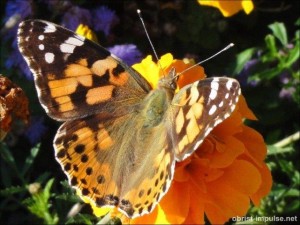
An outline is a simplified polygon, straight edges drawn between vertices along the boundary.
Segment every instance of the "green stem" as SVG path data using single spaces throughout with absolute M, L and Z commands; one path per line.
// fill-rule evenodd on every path
M 273 145 L 276 147 L 283 147 L 288 145 L 300 139 L 300 131 L 298 131 L 292 135 L 289 136 L 278 142 Z

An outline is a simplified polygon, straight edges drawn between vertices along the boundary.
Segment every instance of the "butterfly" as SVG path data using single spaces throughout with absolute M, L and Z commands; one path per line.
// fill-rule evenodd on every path
M 207 78 L 185 86 L 176 93 L 177 79 L 175 68 L 171 70 L 168 75 L 160 79 L 158 88 L 152 89 L 149 83 L 136 71 L 101 46 L 58 25 L 43 20 L 28 20 L 20 23 L 18 31 L 18 45 L 21 52 L 34 75 L 35 84 L 40 102 L 49 116 L 55 120 L 64 122 L 58 130 L 54 140 L 55 156 L 68 178 L 69 184 L 100 207 L 105 206 L 116 207 L 129 218 L 134 218 L 151 212 L 169 189 L 174 175 L 176 161 L 182 161 L 193 153 L 200 145 L 214 127 L 226 119 L 233 111 L 238 101 L 241 92 L 239 84 L 235 79 L 223 77 Z

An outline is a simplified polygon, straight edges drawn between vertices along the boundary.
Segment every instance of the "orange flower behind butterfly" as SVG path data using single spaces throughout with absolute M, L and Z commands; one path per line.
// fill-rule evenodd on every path
M 250 14 L 254 7 L 252 0 L 233 0 L 235 1 L 229 0 L 198 0 L 198 3 L 201 5 L 209 6 L 213 7 L 218 8 L 224 17 L 228 17 L 232 16 L 242 10 L 247 14 Z
M 224 223 L 234 216 L 244 216 L 249 208 L 251 200 L 255 205 L 259 205 L 261 199 L 269 193 L 272 184 L 272 180 L 270 172 L 263 160 L 266 155 L 266 148 L 263 139 L 259 133 L 251 128 L 244 125 L 242 120 L 247 119 L 256 120 L 255 116 L 247 106 L 247 105 L 242 95 L 232 115 L 212 130 L 201 146 L 189 157 L 183 161 L 176 164 L 175 171 L 175 175 L 171 186 L 169 190 L 159 203 L 152 213 L 135 219 L 129 219 L 114 208 L 104 207 L 100 208 L 87 198 L 81 196 L 87 203 L 91 204 L 96 216 L 102 216 L 110 212 L 110 217 L 119 217 L 123 224 L 204 224 L 204 214 L 212 224 L 220 224 Z M 143 75 L 155 89 L 159 79 L 162 75 L 161 66 L 166 75 L 171 68 L 175 68 L 178 73 L 193 65 L 180 60 L 174 60 L 172 54 L 166 54 L 160 58 L 160 66 L 152 61 L 151 56 L 146 57 L 141 63 L 133 65 L 133 68 Z M 179 88 L 196 81 L 205 78 L 204 70 L 201 66 L 197 66 L 181 75 L 178 80 L 178 84 Z
M 124 223 L 139 224 L 204 224 L 204 214 L 212 224 L 220 224 L 224 223 L 234 216 L 244 216 L 247 212 L 250 206 L 250 200 L 256 205 L 259 205 L 261 199 L 269 193 L 272 183 L 270 171 L 264 162 L 266 154 L 266 148 L 262 136 L 255 130 L 243 124 L 244 119 L 256 120 L 255 116 L 247 106 L 243 96 L 241 96 L 238 105 L 230 117 L 216 127 L 215 127 L 196 152 L 185 160 L 176 164 L 174 180 L 168 192 L 161 201 L 152 213 L 132 220 L 123 220 Z M 133 68 L 139 72 L 155 87 L 161 74 L 159 66 L 149 56 L 139 64 L 134 65 Z M 178 82 L 179 88 L 197 80 L 206 78 L 202 67 L 198 66 L 181 75 Z M 191 64 L 186 64 L 180 60 L 173 60 L 172 54 L 166 54 L 160 60 L 161 66 L 166 74 L 172 66 L 179 72 L 191 66 Z

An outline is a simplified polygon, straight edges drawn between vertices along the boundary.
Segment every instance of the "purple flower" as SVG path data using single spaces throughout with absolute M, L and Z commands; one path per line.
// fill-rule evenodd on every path
M 72 7 L 72 3 L 68 0 L 41 0 L 46 4 L 47 4 L 49 9 L 53 11 L 59 12 L 63 12 L 67 10 L 68 8 Z
M 92 11 L 93 19 L 92 18 L 93 25 L 93 29 L 97 31 L 103 31 L 106 36 L 108 35 L 113 24 L 114 23 L 118 22 L 119 19 L 118 18 L 115 14 L 115 12 L 111 10 L 107 7 L 106 6 L 102 6 Z
M 19 51 L 17 44 L 17 39 L 15 38 L 12 44 L 12 50 L 8 56 L 5 61 L 5 66 L 7 69 L 11 69 L 13 67 L 18 67 L 21 72 L 21 74 L 25 76 L 25 78 L 29 80 L 33 80 L 33 77 L 31 72 L 26 62 L 23 57 Z
M 72 6 L 64 15 L 62 21 L 62 25 L 67 28 L 74 31 L 78 26 L 80 23 L 87 25 L 91 27 L 92 21 L 92 16 L 89 10 L 82 8 L 81 8 L 77 6 Z
M 121 59 L 130 66 L 142 60 L 142 55 L 135 45 L 131 44 L 125 44 L 123 45 L 116 45 L 112 47 L 109 47 L 108 49 L 111 53 L 115 55 Z
M 37 117 L 37 116 L 32 118 L 31 123 L 26 132 L 25 135 L 28 139 L 32 145 L 34 145 L 40 141 L 42 137 L 45 133 L 47 131 L 47 127 L 44 124 L 44 118 L 42 117 Z
M 32 6 L 32 1 L 30 0 L 9 0 L 6 5 L 5 12 L 4 22 L 4 26 L 1 30 L 1 34 L 3 35 L 4 40 L 15 37 L 17 33 L 17 26 L 19 22 L 23 20 L 28 16 L 32 14 L 32 9 L 31 4 Z
M 256 86 L 258 82 L 256 81 L 250 81 L 249 83 L 248 79 L 251 75 L 254 70 L 259 62 L 259 60 L 257 59 L 252 59 L 245 63 L 244 67 L 240 73 L 239 73 L 238 77 L 239 81 L 242 86 L 248 86 L 248 85 L 252 86 Z
M 5 16 L 4 21 L 6 22 L 13 16 L 17 14 L 23 19 L 25 18 L 32 13 L 32 9 L 31 7 L 32 1 L 30 0 L 8 0 L 7 3 L 5 10 Z
M 280 92 L 279 94 L 279 98 L 284 99 L 286 99 L 291 100 L 294 93 L 295 93 L 296 89 L 295 87 L 289 87 L 287 88 L 283 87 Z

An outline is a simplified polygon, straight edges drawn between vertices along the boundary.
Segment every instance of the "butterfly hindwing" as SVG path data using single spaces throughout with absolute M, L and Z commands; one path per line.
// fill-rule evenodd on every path
M 73 121 L 67 121 L 60 127 L 54 140 L 55 154 L 63 169 L 68 176 L 69 182 L 75 188 L 80 191 L 81 195 L 88 197 L 94 201 L 97 206 L 116 206 L 129 217 L 133 218 L 151 212 L 159 201 L 169 189 L 174 172 L 175 160 L 172 150 L 172 145 L 166 129 L 163 129 L 164 123 L 157 126 L 150 126 L 144 127 L 145 119 L 141 113 L 137 112 L 132 114 L 123 116 L 118 118 L 102 120 L 99 115 L 95 115 Z
M 126 113 L 127 108 L 120 108 L 119 102 L 126 102 L 126 105 L 134 104 L 142 98 L 150 89 L 149 84 L 139 75 L 132 69 L 105 49 L 91 41 L 55 24 L 46 21 L 36 20 L 29 20 L 21 23 L 19 27 L 18 40 L 20 50 L 30 67 L 33 73 L 40 101 L 50 117 L 59 120 L 69 120 L 78 118 L 97 113 L 102 113 L 105 117 L 107 112 L 119 115 Z
M 174 114 L 174 122 L 173 126 L 174 138 L 176 141 L 174 148 L 177 160 L 181 161 L 187 157 L 197 149 L 213 128 L 230 116 L 234 109 L 239 99 L 240 91 L 239 83 L 234 79 L 222 77 L 217 77 L 213 78 L 209 78 L 195 82 L 182 88 L 173 98 L 172 103 Z

